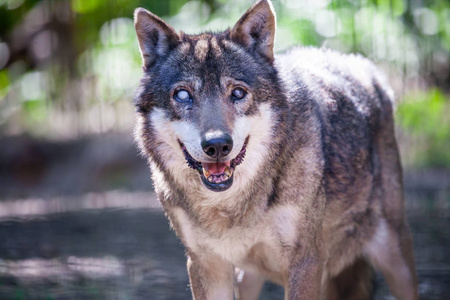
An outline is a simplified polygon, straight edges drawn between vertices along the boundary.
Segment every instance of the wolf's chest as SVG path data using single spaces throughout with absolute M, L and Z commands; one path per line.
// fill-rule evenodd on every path
M 220 237 L 214 237 L 205 230 L 194 226 L 194 223 L 183 210 L 177 209 L 174 215 L 179 225 L 178 233 L 182 238 L 184 245 L 196 253 L 212 253 L 236 266 L 243 268 L 256 268 L 265 270 L 271 273 L 280 273 L 286 266 L 283 250 L 290 245 L 294 245 L 296 240 L 299 238 L 297 230 L 299 217 L 295 212 L 294 208 L 289 206 L 282 206 L 273 209 L 263 216 L 259 222 L 253 226 L 245 227 L 237 227 L 226 230 Z

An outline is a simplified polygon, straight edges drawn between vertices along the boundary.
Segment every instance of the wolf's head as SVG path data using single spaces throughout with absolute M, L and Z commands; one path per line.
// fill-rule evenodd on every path
M 197 170 L 205 187 L 214 191 L 224 191 L 231 187 L 235 176 L 254 176 L 257 171 L 235 172 L 239 167 L 250 169 L 262 168 L 262 158 L 249 152 L 258 152 L 259 156 L 263 155 L 263 148 L 270 143 L 273 127 L 276 122 L 272 114 L 277 108 L 272 99 L 284 98 L 279 86 L 277 73 L 273 65 L 273 48 L 276 20 L 270 1 L 261 0 L 251 7 L 232 28 L 220 33 L 205 33 L 197 35 L 178 33 L 161 19 L 144 9 L 138 8 L 135 12 L 135 27 L 143 62 L 144 75 L 135 100 L 140 120 L 137 134 L 143 151 L 157 163 L 178 174 L 184 174 L 189 168 Z M 252 159 L 252 163 L 244 163 L 248 159 Z

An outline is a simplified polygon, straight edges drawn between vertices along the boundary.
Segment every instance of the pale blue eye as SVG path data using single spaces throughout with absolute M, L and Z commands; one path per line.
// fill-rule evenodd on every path
M 246 95 L 247 94 L 245 90 L 239 87 L 237 87 L 232 91 L 232 95 L 231 96 L 234 101 L 240 100 L 244 98 Z
M 189 100 L 191 98 L 189 92 L 185 90 L 180 90 L 176 92 L 174 96 L 175 100 L 179 102 L 185 102 Z

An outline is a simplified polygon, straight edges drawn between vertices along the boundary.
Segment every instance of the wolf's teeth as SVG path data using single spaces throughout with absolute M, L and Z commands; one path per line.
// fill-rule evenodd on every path
M 208 177 L 207 178 L 208 181 L 212 183 L 219 183 L 227 181 L 230 177 L 229 176 L 225 174 L 220 174 L 222 175 L 211 175 Z
M 203 173 L 206 179 L 207 178 L 210 182 L 209 178 L 210 176 L 211 175 L 209 171 L 204 168 L 203 169 Z
M 224 169 L 224 173 L 226 176 L 227 177 L 226 179 L 227 181 L 230 176 L 231 178 L 233 171 L 229 168 L 231 167 L 226 166 L 225 171 Z

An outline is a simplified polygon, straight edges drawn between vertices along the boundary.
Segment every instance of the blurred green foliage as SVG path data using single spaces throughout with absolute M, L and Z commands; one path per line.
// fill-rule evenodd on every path
M 435 88 L 425 91 L 417 91 L 406 94 L 403 101 L 399 106 L 397 110 L 397 117 L 403 130 L 411 136 L 415 144 L 411 151 L 415 152 L 415 159 L 414 163 L 419 166 L 431 166 L 435 167 L 444 166 L 450 166 L 450 102 L 447 96 L 440 90 Z
M 133 124 L 132 95 L 141 74 L 140 58 L 134 31 L 132 16 L 135 8 L 141 6 L 162 17 L 175 28 L 192 34 L 205 30 L 217 31 L 232 26 L 254 1 L 250 0 L 113 0 L 0 0 L 0 133 L 9 135 L 26 133 L 47 138 L 72 138 L 80 135 L 117 130 L 130 130 Z M 346 53 L 359 52 L 383 66 L 400 99 L 397 115 L 405 143 L 400 145 L 409 165 L 450 166 L 449 152 L 449 123 L 450 59 L 450 0 L 272 0 L 277 14 L 277 34 L 275 47 L 278 52 L 298 44 L 332 48 Z

